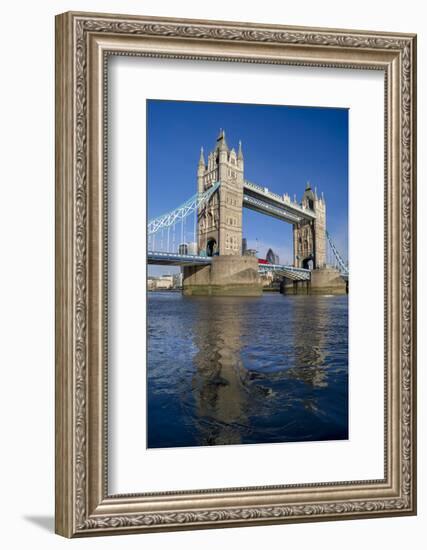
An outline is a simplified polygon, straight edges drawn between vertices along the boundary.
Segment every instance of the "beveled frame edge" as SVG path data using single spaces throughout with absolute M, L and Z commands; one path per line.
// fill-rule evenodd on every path
M 185 529 L 414 514 L 416 510 L 415 411 L 416 220 L 415 215 L 415 98 L 416 36 L 408 34 L 322 29 L 241 23 L 79 13 L 66 13 L 56 17 L 56 427 L 56 532 L 67 537 L 133 532 Z M 169 57 L 225 58 L 234 50 L 234 59 L 265 61 L 272 55 L 289 63 L 308 65 L 361 67 L 369 58 L 372 66 L 381 62 L 387 76 L 387 174 L 389 210 L 387 215 L 389 268 L 387 327 L 394 344 L 389 350 L 390 376 L 388 410 L 388 469 L 385 482 L 306 485 L 279 489 L 217 491 L 141 497 L 137 495 L 110 497 L 105 491 L 104 375 L 103 264 L 105 260 L 102 192 L 104 179 L 102 122 L 104 114 L 103 67 L 105 52 L 145 50 L 150 41 L 153 56 L 159 57 L 162 51 Z

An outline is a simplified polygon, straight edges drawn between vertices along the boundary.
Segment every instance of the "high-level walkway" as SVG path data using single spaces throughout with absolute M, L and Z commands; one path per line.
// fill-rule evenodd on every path
M 311 210 L 304 208 L 295 201 L 291 201 L 290 197 L 286 194 L 282 196 L 270 191 L 266 188 L 245 180 L 243 188 L 243 206 L 249 209 L 274 217 L 292 224 L 299 223 L 305 220 L 315 220 L 316 214 Z

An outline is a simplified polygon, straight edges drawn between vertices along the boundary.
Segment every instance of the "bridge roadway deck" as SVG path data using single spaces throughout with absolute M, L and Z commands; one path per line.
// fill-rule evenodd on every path
M 147 256 L 148 264 L 155 265 L 185 266 L 196 265 L 209 265 L 212 261 L 212 257 L 193 255 L 153 251 L 148 251 Z
M 280 276 L 286 277 L 286 278 L 298 281 L 306 281 L 310 280 L 311 276 L 311 272 L 309 269 L 297 268 L 292 266 L 279 264 L 259 264 L 259 273 L 273 272 L 278 274 Z

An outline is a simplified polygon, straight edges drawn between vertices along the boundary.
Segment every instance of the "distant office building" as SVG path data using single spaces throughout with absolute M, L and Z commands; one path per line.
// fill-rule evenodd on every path
M 273 271 L 266 271 L 261 274 L 260 273 L 261 283 L 263 287 L 270 287 L 274 284 L 275 275 Z
M 187 246 L 187 253 L 190 255 L 196 255 L 198 254 L 198 250 L 197 243 L 195 242 L 189 242 Z
M 181 243 L 178 248 L 178 253 L 181 255 L 187 255 L 188 253 L 188 247 L 187 243 Z
M 157 279 L 156 284 L 156 289 L 168 290 L 169 289 L 173 288 L 173 283 L 174 283 L 172 275 L 162 275 L 161 277 Z
M 178 253 L 184 255 L 196 255 L 198 254 L 198 250 L 197 243 L 195 242 L 191 242 L 187 243 L 181 243 L 178 247 Z
M 267 252 L 266 257 L 266 259 L 269 263 L 274 264 L 280 264 L 280 260 L 278 255 L 270 248 Z
M 247 249 L 245 253 L 246 256 L 255 256 L 255 257 L 257 256 L 257 252 L 259 252 L 255 249 Z
M 242 240 L 242 255 L 246 255 L 247 247 L 247 240 L 248 239 L 244 238 Z

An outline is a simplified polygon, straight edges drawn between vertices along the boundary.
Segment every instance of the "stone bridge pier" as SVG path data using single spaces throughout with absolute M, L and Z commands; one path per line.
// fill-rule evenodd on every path
M 183 294 L 189 296 L 258 296 L 262 294 L 262 286 L 258 270 L 258 263 L 257 258 L 249 256 L 213 256 L 211 265 L 199 266 L 188 266 L 183 268 Z

